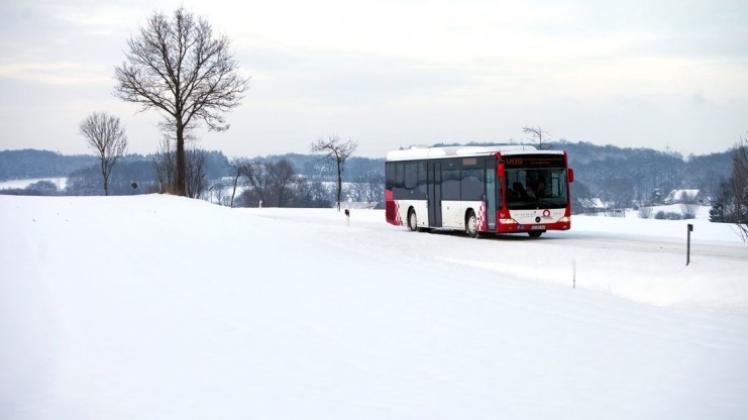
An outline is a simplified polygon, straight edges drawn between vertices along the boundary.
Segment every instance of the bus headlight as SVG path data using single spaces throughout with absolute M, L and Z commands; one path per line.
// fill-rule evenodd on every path
M 558 220 L 558 222 L 563 223 L 569 223 L 570 221 L 570 217 L 566 216 L 564 216 Z
M 500 219 L 499 218 L 499 223 L 504 224 L 516 224 L 519 223 L 515 220 L 511 218 L 502 219 L 504 218 Z

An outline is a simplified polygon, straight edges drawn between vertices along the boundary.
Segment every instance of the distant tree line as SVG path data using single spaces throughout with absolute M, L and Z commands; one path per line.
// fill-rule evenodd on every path
M 95 164 L 97 159 L 94 155 L 64 155 L 52 151 L 29 149 L 22 150 L 6 150 L 0 151 L 0 181 L 6 180 L 36 178 L 51 177 L 62 177 L 67 176 L 72 172 L 77 169 Z
M 646 205 L 660 203 L 673 188 L 700 188 L 704 197 L 716 198 L 719 194 L 721 186 L 730 176 L 732 165 L 732 151 L 705 155 L 684 157 L 680 154 L 643 148 L 625 148 L 593 145 L 589 143 L 556 142 L 546 143 L 544 147 L 551 149 L 563 149 L 569 151 L 570 165 L 575 169 L 576 179 L 572 187 L 573 206 L 577 206 L 579 198 L 599 198 L 620 207 L 630 207 L 636 204 Z M 0 170 L 5 170 L 8 179 L 28 178 L 27 173 L 32 173 L 37 177 L 69 176 L 67 194 L 101 194 L 100 178 L 95 178 L 96 172 L 91 167 L 96 164 L 96 158 L 84 156 L 62 156 L 54 152 L 26 151 L 0 151 Z M 252 162 L 275 163 L 285 159 L 293 169 L 294 178 L 302 178 L 314 192 L 307 195 L 317 202 L 326 200 L 331 206 L 335 201 L 336 172 L 330 161 L 313 154 L 293 153 L 252 158 Z M 361 157 L 349 157 L 342 175 L 343 201 L 350 199 L 354 201 L 381 201 L 384 173 L 384 160 Z M 160 192 L 159 179 L 154 168 L 160 154 L 146 155 L 126 155 L 112 172 L 110 194 L 126 194 Z M 204 151 L 206 157 L 202 195 L 217 196 L 229 203 L 235 170 L 228 158 L 222 152 Z M 6 163 L 14 159 L 25 159 L 24 167 L 12 172 L 7 170 Z M 245 197 L 235 205 L 258 205 L 258 198 Z M 252 184 L 239 185 L 235 200 Z M 303 201 L 283 198 L 286 206 Z M 45 167 L 51 158 L 57 166 Z M 60 167 L 71 168 L 68 173 L 58 171 Z M 132 182 L 137 183 L 137 189 L 132 188 Z M 272 203 L 276 200 L 271 198 L 266 203 Z M 244 175 L 241 182 L 248 182 Z
M 613 146 L 597 146 L 586 143 L 557 142 L 549 144 L 549 148 L 568 150 L 570 163 L 578 177 L 573 186 L 573 194 L 578 197 L 598 197 L 605 201 L 614 203 L 616 207 L 625 208 L 637 205 L 650 205 L 660 203 L 671 190 L 686 188 L 700 190 L 702 197 L 712 198 L 716 195 L 720 182 L 728 175 L 730 158 L 729 152 L 717 153 L 699 156 L 690 156 L 686 158 L 677 153 L 643 148 L 621 148 Z
M 223 205 L 241 207 L 257 207 L 262 200 L 264 207 L 331 207 L 336 201 L 337 170 L 323 156 L 294 154 L 230 160 L 221 152 L 189 148 L 186 152 L 186 191 L 189 197 L 206 199 Z M 168 141 L 164 141 L 158 153 L 143 156 L 135 154 L 123 156 L 111 172 L 108 184 L 109 195 L 127 195 L 169 192 L 175 175 L 175 153 Z M 374 202 L 383 205 L 383 160 L 361 158 L 351 158 L 342 177 L 342 200 Z M 67 188 L 59 191 L 53 182 L 41 181 L 22 189 L 0 189 L 0 194 L 33 195 L 103 195 L 101 170 L 96 158 L 86 160 L 83 166 L 75 169 L 67 174 Z M 49 152 L 63 160 L 67 157 Z M 40 171 L 39 177 L 50 174 Z M 1 162 L 5 152 L 0 152 Z M 51 175 L 61 175 L 55 171 Z M 32 157 L 30 165 L 35 164 Z
M 32 183 L 24 188 L 14 188 L 0 189 L 0 194 L 7 195 L 39 196 L 48 196 L 63 195 L 64 191 L 60 191 L 54 182 L 47 180 L 41 180 Z

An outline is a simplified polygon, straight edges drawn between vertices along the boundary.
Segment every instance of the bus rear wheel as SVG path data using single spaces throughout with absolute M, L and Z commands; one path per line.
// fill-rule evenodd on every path
M 418 231 L 417 218 L 415 210 L 411 209 L 408 214 L 408 227 L 410 231 Z
M 468 236 L 473 238 L 477 238 L 479 234 L 478 229 L 478 224 L 477 219 L 473 210 L 468 210 L 465 221 L 465 232 Z
M 529 231 L 528 234 L 530 237 L 531 238 L 538 238 L 545 232 L 543 231 Z

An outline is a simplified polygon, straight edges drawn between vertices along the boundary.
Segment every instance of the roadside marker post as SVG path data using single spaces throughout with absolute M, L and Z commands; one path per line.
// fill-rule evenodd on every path
M 693 232 L 693 224 L 688 224 L 687 227 L 687 260 L 686 265 L 688 266 L 690 263 L 691 243 L 691 232 Z
M 573 272 L 573 287 L 575 290 L 576 286 L 576 261 L 574 258 L 572 262 Z

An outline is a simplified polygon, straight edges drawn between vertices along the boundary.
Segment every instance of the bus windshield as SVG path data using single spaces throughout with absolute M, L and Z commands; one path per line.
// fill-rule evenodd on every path
M 562 167 L 550 167 L 536 168 L 506 168 L 506 201 L 509 209 L 564 208 L 567 204 L 567 193 L 566 170 Z

